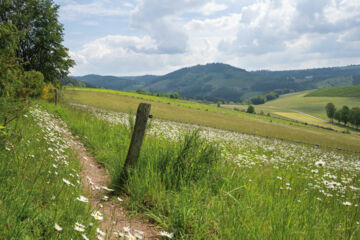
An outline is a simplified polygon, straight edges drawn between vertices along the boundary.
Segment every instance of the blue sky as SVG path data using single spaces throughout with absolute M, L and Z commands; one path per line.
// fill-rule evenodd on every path
M 59 6 L 59 20 L 64 26 L 64 44 L 69 50 L 71 56 L 76 61 L 76 65 L 71 71 L 72 75 L 96 74 L 121 76 L 151 74 L 164 74 L 183 67 L 214 62 L 221 62 L 249 70 L 269 69 L 274 70 L 324 67 L 355 64 L 360 64 L 360 0 L 354 0 L 121 0 L 117 1 L 103 0 L 54 0 Z

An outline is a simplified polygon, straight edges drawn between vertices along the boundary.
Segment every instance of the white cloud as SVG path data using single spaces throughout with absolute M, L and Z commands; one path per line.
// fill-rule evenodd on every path
M 227 5 L 223 4 L 219 4 L 213 1 L 212 2 L 208 2 L 206 5 L 205 4 L 201 10 L 201 12 L 205 15 L 210 15 L 216 12 L 222 11 L 227 9 L 228 7 Z
M 137 75 L 149 73 L 165 73 L 186 66 L 211 62 L 222 62 L 248 69 L 281 69 L 329 66 L 341 64 L 356 64 L 360 63 L 358 51 L 360 47 L 360 0 L 271 0 L 243 1 L 226 0 L 220 1 L 190 0 L 152 0 L 120 1 L 110 5 L 110 0 L 93 1 L 87 4 L 78 4 L 71 0 L 66 10 L 69 17 L 72 14 L 84 15 L 88 14 L 112 16 L 121 16 L 126 13 L 126 25 L 119 26 L 121 32 L 106 36 L 97 36 L 95 40 L 89 41 L 77 50 L 71 52 L 78 64 L 73 70 L 74 74 L 94 73 L 120 75 Z M 99 20 L 84 19 L 81 24 L 95 25 Z M 76 6 L 71 11 L 71 6 Z
M 188 44 L 188 34 L 184 31 L 183 24 L 184 22 L 181 20 L 180 15 L 185 12 L 201 6 L 205 4 L 206 0 L 195 0 L 191 1 L 185 0 L 174 0 L 170 1 L 164 0 L 154 0 L 152 1 L 142 0 L 140 4 L 132 16 L 132 26 L 137 29 L 138 29 L 154 38 L 158 46 L 159 53 L 177 54 L 186 52 Z

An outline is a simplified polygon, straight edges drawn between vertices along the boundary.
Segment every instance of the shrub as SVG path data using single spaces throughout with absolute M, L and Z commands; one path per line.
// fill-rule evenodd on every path
M 254 106 L 250 105 L 249 105 L 246 112 L 249 113 L 255 113 L 255 109 Z

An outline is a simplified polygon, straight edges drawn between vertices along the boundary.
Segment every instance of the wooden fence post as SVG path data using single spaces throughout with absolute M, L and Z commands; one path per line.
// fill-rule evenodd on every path
M 128 153 L 127 158 L 126 158 L 123 171 L 125 172 L 127 168 L 135 166 L 140 153 L 140 151 L 143 140 L 145 133 L 146 126 L 150 111 L 152 105 L 144 103 L 140 103 L 138 107 L 136 116 L 136 120 Z
M 56 106 L 58 102 L 58 91 L 55 87 L 54 96 L 54 100 Z

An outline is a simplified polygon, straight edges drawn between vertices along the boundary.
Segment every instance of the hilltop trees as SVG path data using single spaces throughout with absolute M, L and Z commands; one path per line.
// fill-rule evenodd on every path
M 332 103 L 328 103 L 325 108 L 327 113 L 327 115 L 330 119 L 334 119 L 338 121 L 340 123 L 341 121 L 345 125 L 349 122 L 358 128 L 360 125 L 360 109 L 359 107 L 355 107 L 351 109 L 349 109 L 349 107 L 345 105 L 340 109 L 336 110 L 335 105 Z
M 66 48 L 62 45 L 63 37 L 63 27 L 58 21 L 58 10 L 59 6 L 54 4 L 52 0 L 4 0 L 0 2 L 0 23 L 12 23 L 22 35 L 18 39 L 16 52 L 16 56 L 22 65 L 25 71 L 29 71 L 34 70 L 42 73 L 46 82 L 57 84 L 59 79 L 65 77 L 68 73 L 69 69 L 74 65 L 74 61 L 70 59 Z

